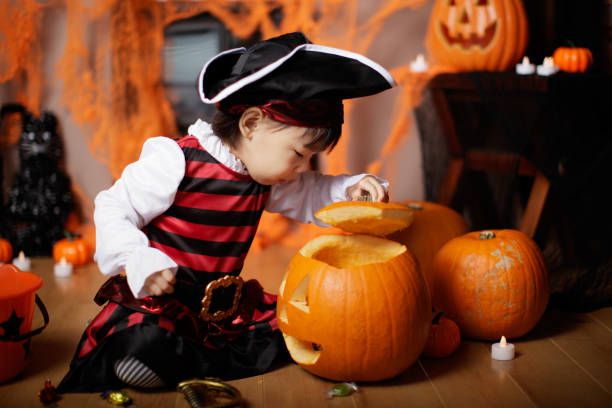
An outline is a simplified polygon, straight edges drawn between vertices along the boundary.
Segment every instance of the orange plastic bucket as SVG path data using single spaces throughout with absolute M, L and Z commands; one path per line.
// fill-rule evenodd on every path
M 42 286 L 43 282 L 39 276 L 28 272 L 24 272 L 11 264 L 0 266 L 0 383 L 14 377 L 23 371 L 29 358 L 31 336 L 41 332 L 48 323 L 48 315 L 43 303 L 35 292 Z M 33 331 L 31 329 L 35 302 L 43 314 L 45 322 L 43 326 Z

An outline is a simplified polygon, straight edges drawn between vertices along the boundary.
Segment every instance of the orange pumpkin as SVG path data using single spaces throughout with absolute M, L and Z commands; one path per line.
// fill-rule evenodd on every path
M 457 324 L 452 320 L 442 315 L 444 313 L 439 311 L 433 319 L 427 342 L 423 351 L 423 355 L 427 357 L 438 358 L 442 358 L 450 356 L 456 351 L 460 344 L 461 340 L 460 330 Z
M 396 376 L 413 364 L 423 350 L 431 323 L 431 301 L 427 287 L 416 260 L 404 246 L 391 240 L 363 234 L 353 235 L 335 234 L 316 237 L 301 248 L 290 263 L 281 284 L 277 305 L 277 320 L 292 358 L 309 372 L 335 381 L 378 381 Z M 361 206 L 366 213 L 375 203 L 348 204 L 336 206 L 326 219 L 333 224 L 334 214 L 343 213 L 343 208 L 352 211 Z M 373 224 L 385 231 L 384 219 Z M 365 225 L 369 216 L 355 223 Z
M 7 263 L 11 262 L 13 258 L 13 249 L 9 241 L 5 239 L 1 238 L 0 239 L 0 264 Z
M 420 201 L 406 201 L 401 203 L 413 211 L 413 221 L 409 228 L 402 229 L 387 236 L 386 238 L 396 241 L 406 246 L 419 262 L 423 274 L 426 279 L 433 298 L 431 275 L 431 264 L 436 253 L 442 246 L 451 239 L 463 235 L 469 231 L 468 225 L 462 216 L 451 208 L 436 203 Z
M 71 235 L 66 238 L 57 241 L 53 247 L 53 258 L 58 264 L 63 257 L 67 262 L 72 264 L 75 266 L 87 265 L 92 260 L 92 251 L 90 246 L 86 240 L 76 236 Z
M 435 256 L 432 266 L 434 289 L 433 303 L 436 310 L 444 310 L 447 315 L 459 325 L 462 335 L 471 338 L 489 340 L 499 339 L 502 335 L 511 338 L 519 337 L 530 331 L 542 317 L 548 302 L 550 294 L 548 274 L 542 254 L 536 243 L 528 235 L 516 230 L 492 230 L 472 232 L 453 239 L 446 243 Z
M 485 70 L 492 71 L 502 71 L 514 66 L 521 59 L 527 46 L 528 34 L 527 18 L 521 0 L 437 0 L 431 12 L 426 39 L 426 46 L 432 59 L 439 64 L 463 71 Z
M 558 47 L 553 54 L 553 60 L 560 70 L 573 73 L 580 72 L 584 72 L 592 65 L 593 59 L 591 51 L 587 48 L 573 47 Z

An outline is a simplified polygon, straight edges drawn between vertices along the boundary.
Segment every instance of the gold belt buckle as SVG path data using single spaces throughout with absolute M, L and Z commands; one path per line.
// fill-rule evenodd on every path
M 228 275 L 210 282 L 207 286 L 201 302 L 202 306 L 200 314 L 200 318 L 205 321 L 219 321 L 227 318 L 236 313 L 242 293 L 242 289 L 244 281 L 239 277 Z

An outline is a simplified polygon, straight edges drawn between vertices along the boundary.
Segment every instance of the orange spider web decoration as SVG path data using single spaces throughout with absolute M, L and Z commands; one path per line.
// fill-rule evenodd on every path
M 0 83 L 11 80 L 17 83 L 20 102 L 35 112 L 39 112 L 42 86 L 40 31 L 41 15 L 47 7 L 64 7 L 66 12 L 67 38 L 63 54 L 56 66 L 56 76 L 63 83 L 62 100 L 88 139 L 88 146 L 93 156 L 107 165 L 112 177 L 117 179 L 126 165 L 138 158 L 142 144 L 147 138 L 160 135 L 179 137 L 173 112 L 162 85 L 162 51 L 165 27 L 172 22 L 202 13 L 209 13 L 223 23 L 236 37 L 244 39 L 258 31 L 263 39 L 293 31 L 302 31 L 314 42 L 365 54 L 388 18 L 401 9 L 421 7 L 427 0 L 390 0 L 382 2 L 376 13 L 363 24 L 358 21 L 359 0 L 249 0 L 241 1 L 219 0 L 194 1 L 120 0 L 51 0 L 45 3 L 34 0 L 5 0 L 4 12 L 0 17 Z M 414 74 L 405 65 L 391 70 L 401 89 L 393 116 L 388 118 L 394 124 L 378 159 L 368 167 L 368 171 L 377 174 L 390 153 L 409 137 L 410 115 L 402 114 L 418 104 L 422 89 L 436 70 L 432 69 L 424 74 Z M 320 232 L 317 227 L 307 226 L 292 235 L 289 222 L 276 214 L 266 214 L 262 219 L 254 245 L 255 250 L 275 241 L 298 246 Z M 330 155 L 327 173 L 338 174 L 347 170 L 347 146 L 351 139 L 350 118 L 352 103 L 346 103 L 346 122 L 340 142 Z M 273 21 L 272 13 L 280 8 L 283 18 L 279 24 Z M 82 203 L 82 208 L 92 208 L 91 203 Z

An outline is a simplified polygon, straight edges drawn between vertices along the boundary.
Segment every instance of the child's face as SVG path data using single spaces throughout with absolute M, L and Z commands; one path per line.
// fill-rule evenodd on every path
M 278 123 L 268 119 L 262 119 L 250 133 L 248 137 L 243 136 L 240 144 L 236 150 L 238 156 L 247 168 L 252 178 L 261 184 L 268 185 L 283 183 L 295 180 L 299 174 L 307 170 L 311 157 L 318 152 L 306 146 L 312 141 L 311 137 L 305 136 L 305 128 L 292 126 L 279 127 Z

